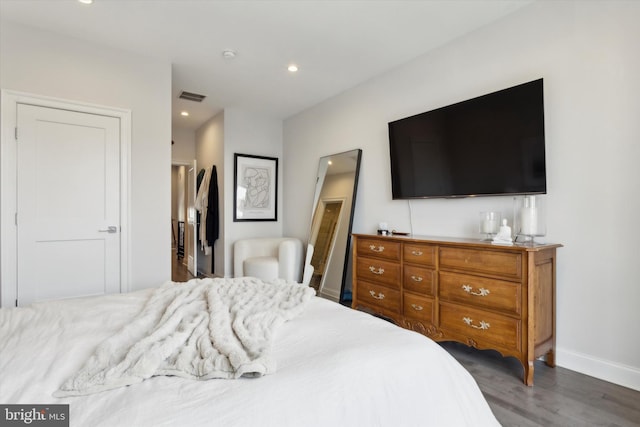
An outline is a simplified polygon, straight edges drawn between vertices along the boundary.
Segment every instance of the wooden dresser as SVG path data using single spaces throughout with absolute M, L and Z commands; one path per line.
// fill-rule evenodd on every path
M 548 244 L 502 246 L 470 239 L 388 236 L 353 234 L 353 307 L 389 318 L 402 327 L 419 332 L 437 341 L 456 341 L 481 349 L 495 349 L 505 356 L 514 356 L 522 363 L 524 370 L 524 383 L 533 386 L 534 360 L 545 354 L 548 366 L 555 366 L 555 295 L 556 249 L 562 245 Z

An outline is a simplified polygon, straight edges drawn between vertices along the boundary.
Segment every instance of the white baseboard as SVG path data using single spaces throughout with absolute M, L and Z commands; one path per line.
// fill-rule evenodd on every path
M 607 360 L 598 358 L 588 355 L 567 350 L 560 349 L 556 349 L 556 362 L 558 366 L 568 369 L 622 386 L 640 391 L 640 368 L 624 365 Z

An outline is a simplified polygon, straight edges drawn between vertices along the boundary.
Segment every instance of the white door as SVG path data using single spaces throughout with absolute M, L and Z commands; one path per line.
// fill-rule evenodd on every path
M 119 162 L 120 118 L 21 104 L 17 106 L 17 303 L 21 306 L 35 301 L 120 292 L 120 166 Z
M 188 250 L 188 255 L 187 270 L 195 277 L 197 277 L 197 263 L 198 243 L 197 220 L 197 215 L 195 207 L 195 201 L 197 193 L 197 161 L 193 159 L 193 163 L 188 172 L 187 184 L 188 188 L 187 200 L 188 206 L 188 216 L 187 220 L 188 224 L 187 231 L 189 235 L 190 248 Z

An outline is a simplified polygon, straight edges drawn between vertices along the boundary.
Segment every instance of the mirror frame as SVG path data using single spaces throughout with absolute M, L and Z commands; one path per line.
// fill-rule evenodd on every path
M 351 264 L 352 256 L 351 246 L 352 240 L 352 229 L 356 203 L 357 199 L 357 192 L 362 154 L 362 149 L 349 150 L 352 151 L 357 151 L 356 168 L 354 178 L 354 184 L 352 194 L 351 210 L 349 214 L 348 234 L 345 251 L 345 258 L 343 266 L 342 280 L 339 299 L 339 303 L 344 305 L 346 302 L 352 300 L 345 300 L 344 295 L 347 276 L 349 272 L 349 265 Z
M 314 217 L 320 201 L 320 196 L 324 187 L 324 180 L 320 186 L 319 184 L 320 173 L 323 159 L 330 158 L 342 155 L 348 154 L 355 158 L 355 163 L 353 179 L 353 186 L 350 196 L 350 201 L 351 205 L 350 210 L 344 212 L 347 228 L 347 234 L 346 242 L 340 242 L 336 241 L 332 248 L 345 243 L 345 256 L 342 264 L 341 280 L 338 298 L 339 303 L 344 304 L 352 300 L 345 300 L 344 296 L 348 276 L 351 257 L 351 243 L 352 239 L 351 235 L 357 197 L 357 192 L 362 154 L 362 149 L 354 149 L 343 152 L 322 156 L 319 160 L 319 164 L 318 171 L 316 175 L 316 182 L 314 194 L 314 200 L 311 213 L 308 240 L 308 244 L 311 245 L 312 234 L 314 229 Z M 324 283 L 324 279 L 325 271 L 318 290 L 322 291 Z M 312 258 L 308 256 L 308 263 Z M 336 272 L 337 266 L 333 268 Z M 327 260 L 332 260 L 330 256 Z M 337 260 L 333 260 L 335 265 Z M 333 254 L 333 248 L 331 254 Z

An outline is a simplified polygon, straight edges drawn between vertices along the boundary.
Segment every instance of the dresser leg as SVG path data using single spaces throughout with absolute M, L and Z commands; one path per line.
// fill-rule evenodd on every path
M 533 360 L 529 360 L 526 364 L 523 364 L 524 368 L 524 383 L 528 386 L 533 386 L 534 368 L 534 364 Z
M 549 367 L 554 367 L 556 366 L 555 361 L 555 352 L 553 348 L 546 353 L 545 361 L 546 365 L 551 366 Z

